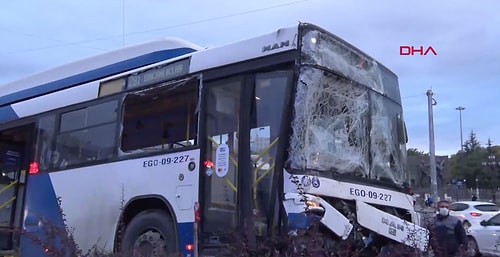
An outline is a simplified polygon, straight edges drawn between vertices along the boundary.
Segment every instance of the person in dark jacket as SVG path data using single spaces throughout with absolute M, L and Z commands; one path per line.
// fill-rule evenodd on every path
M 438 213 L 429 227 L 430 235 L 430 244 L 436 256 L 451 257 L 457 256 L 462 250 L 466 250 L 467 244 L 467 236 L 460 220 L 456 217 L 449 215 L 450 202 L 444 200 L 438 201 L 437 207 Z

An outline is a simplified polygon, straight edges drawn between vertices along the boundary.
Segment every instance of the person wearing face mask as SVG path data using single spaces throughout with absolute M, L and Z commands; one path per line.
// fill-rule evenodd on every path
M 450 201 L 442 200 L 437 203 L 437 214 L 429 226 L 430 235 L 429 240 L 435 256 L 452 257 L 457 256 L 462 250 L 465 251 L 467 246 L 467 236 L 460 220 L 456 217 L 449 215 Z

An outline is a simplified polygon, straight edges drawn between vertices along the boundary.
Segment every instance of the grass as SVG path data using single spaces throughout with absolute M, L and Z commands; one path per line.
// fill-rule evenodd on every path
M 346 240 L 337 241 L 335 244 L 328 244 L 325 240 L 325 234 L 320 231 L 320 225 L 318 219 L 312 219 L 312 224 L 310 228 L 283 235 L 272 235 L 262 238 L 256 243 L 252 244 L 249 239 L 250 231 L 242 232 L 230 232 L 224 236 L 233 239 L 218 256 L 225 257 L 276 257 L 280 256 L 291 257 L 392 257 L 418 257 L 431 256 L 438 257 L 447 255 L 431 254 L 428 252 L 420 252 L 402 244 L 391 243 L 379 252 L 378 249 L 364 249 L 359 246 L 359 240 L 355 240 L 351 237 Z M 43 217 L 39 218 L 44 229 L 42 237 L 32 232 L 12 229 L 2 229 L 5 231 L 20 235 L 28 239 L 45 251 L 45 256 L 50 257 L 126 257 L 121 253 L 108 252 L 96 245 L 86 252 L 82 251 L 76 242 L 73 235 L 74 230 L 66 225 L 62 226 L 55 225 Z M 126 224 L 120 221 L 119 227 L 118 240 Z M 60 206 L 59 211 L 64 223 L 67 224 L 64 212 Z M 428 218 L 424 223 L 429 224 L 430 220 Z M 59 207 L 62 199 L 58 198 Z M 179 253 L 171 257 L 181 256 Z M 252 220 L 246 224 L 253 224 Z M 24 257 L 33 257 L 31 256 L 21 256 Z M 122 208 L 124 204 L 122 199 Z
M 333 246 L 327 246 L 324 241 L 325 235 L 320 232 L 319 223 L 314 223 L 309 229 L 296 231 L 296 233 L 279 236 L 270 236 L 262 238 L 252 249 L 247 236 L 249 233 L 234 232 L 227 234 L 233 239 L 227 246 L 218 256 L 225 257 L 276 257 L 280 256 L 293 257 L 360 257 L 369 256 L 376 257 L 373 255 L 365 255 L 356 245 L 355 241 L 351 239 L 345 240 Z M 105 251 L 96 245 L 87 252 L 83 252 L 75 241 L 73 235 L 73 230 L 65 226 L 62 227 L 51 224 L 48 220 L 41 218 L 41 222 L 45 229 L 42 237 L 30 232 L 9 230 L 9 232 L 19 233 L 28 238 L 37 245 L 44 249 L 47 257 L 125 257 L 120 253 L 114 253 Z M 430 254 L 427 252 L 420 252 L 406 246 L 399 244 L 391 244 L 383 249 L 375 256 L 382 257 L 414 257 L 433 256 L 438 257 L 447 255 Z M 65 222 L 65 217 L 61 209 L 61 215 Z M 179 254 L 174 257 L 181 256 Z

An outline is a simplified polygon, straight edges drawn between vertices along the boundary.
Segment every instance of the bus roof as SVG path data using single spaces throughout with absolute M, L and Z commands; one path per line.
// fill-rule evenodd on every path
M 53 68 L 9 83 L 0 87 L 0 107 L 20 101 L 60 90 L 130 70 L 154 63 L 202 50 L 204 48 L 180 39 L 172 38 L 163 39 L 127 47 L 87 58 Z
M 276 40 L 285 36 L 295 36 L 298 26 L 284 28 L 268 34 L 209 49 L 205 49 L 199 46 L 184 40 L 175 38 L 168 38 L 127 47 L 59 66 L 0 86 L 0 115 L 2 107 L 33 98 L 62 90 L 136 69 L 161 63 L 167 63 L 179 57 L 196 54 L 191 61 L 190 72 L 194 72 L 231 63 L 274 53 L 282 50 L 263 52 L 262 47 L 276 43 Z
M 33 115 L 66 106 L 98 98 L 99 83 L 156 66 L 173 63 L 178 60 L 189 59 L 189 68 L 188 73 L 193 73 L 230 64 L 274 54 L 298 48 L 298 31 L 301 26 L 306 26 L 316 30 L 324 30 L 312 24 L 300 23 L 297 26 L 282 28 L 260 36 L 250 38 L 210 49 L 206 49 L 181 39 L 169 38 L 128 47 L 91 57 L 61 66 L 11 82 L 0 87 L 0 123 Z M 361 51 L 333 34 L 329 34 L 357 51 Z

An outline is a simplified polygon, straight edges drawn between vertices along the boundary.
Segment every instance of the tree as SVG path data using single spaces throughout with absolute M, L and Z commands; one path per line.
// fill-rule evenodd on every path
M 407 151 L 407 156 L 421 156 L 425 155 L 424 151 L 419 150 L 416 148 L 409 148 Z
M 486 148 L 482 147 L 477 138 L 475 133 L 472 130 L 468 139 L 464 144 L 464 151 L 460 151 L 456 154 L 451 157 L 451 178 L 462 180 L 462 179 L 466 179 L 467 187 L 475 187 L 475 179 L 479 180 L 480 187 L 484 187 L 492 179 L 489 179 L 482 164 L 487 157 L 488 156 L 488 152 Z
M 496 146 L 492 145 L 492 142 L 489 138 L 486 147 L 482 147 L 478 141 L 474 132 L 470 133 L 469 138 L 464 144 L 464 151 L 459 151 L 450 157 L 451 175 L 450 179 L 457 179 L 461 180 L 466 179 L 467 188 L 472 188 L 476 187 L 475 179 L 478 179 L 478 186 L 481 188 L 496 188 L 500 180 L 500 167 L 483 165 L 484 163 L 489 161 L 488 156 L 490 155 L 494 155 L 498 158 L 500 155 L 500 146 Z
M 477 139 L 476 135 L 473 130 L 469 135 L 469 139 L 464 143 L 464 151 L 467 153 L 471 153 L 481 148 L 481 144 L 480 143 Z
M 451 157 L 451 173 L 452 179 L 457 179 L 461 180 L 466 179 L 468 188 L 475 187 L 475 179 L 478 178 L 481 183 L 485 182 L 484 175 L 484 168 L 481 163 L 487 158 L 487 151 L 483 148 L 480 147 L 475 150 L 470 152 L 459 152 Z

